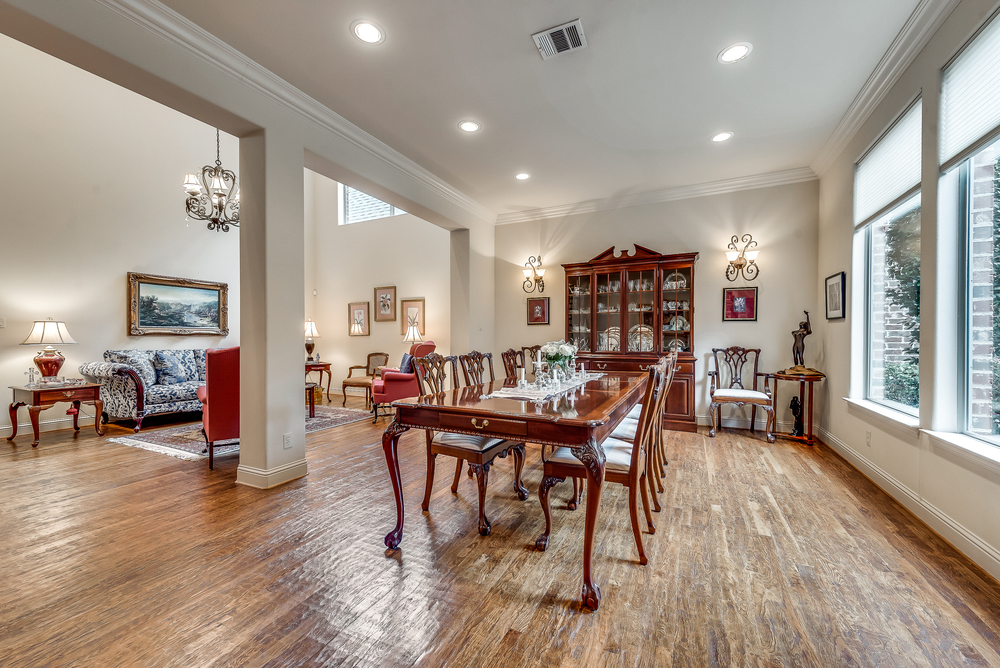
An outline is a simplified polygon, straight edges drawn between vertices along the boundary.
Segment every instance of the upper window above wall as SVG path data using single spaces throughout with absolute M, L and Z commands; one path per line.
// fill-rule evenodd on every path
M 398 215 L 407 213 L 400 209 L 349 186 L 342 184 L 342 209 L 340 217 L 340 224 L 351 224 Z
M 855 176 L 855 223 L 858 234 L 864 235 L 866 261 L 864 268 L 855 268 L 865 276 L 865 398 L 902 412 L 916 415 L 919 404 L 920 250 L 920 181 L 922 104 L 917 99 L 857 162 Z

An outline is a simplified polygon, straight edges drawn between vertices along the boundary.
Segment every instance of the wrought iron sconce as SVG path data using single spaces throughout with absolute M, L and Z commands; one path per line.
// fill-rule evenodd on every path
M 759 268 L 755 261 L 759 253 L 759 250 L 753 250 L 757 245 L 750 234 L 744 234 L 741 238 L 736 235 L 733 236 L 728 246 L 730 250 L 726 252 L 729 263 L 726 269 L 726 277 L 730 282 L 735 281 L 741 273 L 746 280 L 755 280 L 759 273 Z M 742 243 L 742 249 L 737 245 Z
M 533 293 L 536 289 L 540 293 L 544 292 L 544 278 L 545 269 L 541 267 L 541 257 L 530 256 L 528 262 L 524 263 L 526 268 L 522 270 L 525 278 L 522 288 L 527 293 Z

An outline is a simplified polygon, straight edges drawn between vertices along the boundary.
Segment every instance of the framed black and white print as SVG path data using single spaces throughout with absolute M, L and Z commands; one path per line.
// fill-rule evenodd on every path
M 845 318 L 845 303 L 846 299 L 845 276 L 845 272 L 840 272 L 826 278 L 825 285 L 825 293 L 826 315 L 826 319 L 838 319 Z

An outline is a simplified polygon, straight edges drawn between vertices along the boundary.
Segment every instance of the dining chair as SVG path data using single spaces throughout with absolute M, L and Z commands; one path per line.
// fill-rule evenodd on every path
M 513 453 L 515 464 L 514 486 L 519 498 L 525 501 L 529 492 L 522 486 L 520 477 L 524 461 L 524 442 L 516 442 L 498 438 L 456 433 L 438 433 L 428 429 L 426 433 L 427 461 L 427 477 L 422 509 L 428 512 L 433 485 L 435 470 L 435 458 L 440 454 L 455 457 L 459 460 L 452 492 L 456 493 L 462 461 L 468 461 L 477 479 L 479 508 L 479 533 L 484 536 L 490 535 L 491 525 L 485 513 L 485 499 L 490 466 L 497 457 L 505 458 L 509 453 Z M 443 356 L 437 353 L 413 359 L 421 396 L 445 392 L 448 375 L 450 369 L 454 389 L 459 389 L 457 357 L 453 356 Z
M 388 363 L 389 355 L 381 352 L 377 352 L 368 354 L 366 365 L 356 365 L 349 367 L 349 374 L 347 378 L 343 380 L 342 385 L 343 399 L 342 406 L 346 406 L 346 387 L 359 387 L 364 389 L 366 397 L 366 410 L 371 406 L 373 399 L 372 388 L 377 369 L 384 366 Z M 365 375 L 353 376 L 354 370 L 362 370 Z
M 765 430 L 766 441 L 770 443 L 775 442 L 774 428 L 775 424 L 774 398 L 770 386 L 770 374 L 758 372 L 760 349 L 732 346 L 727 348 L 713 348 L 712 353 L 715 369 L 708 372 L 710 383 L 710 412 L 713 423 L 709 436 L 714 438 L 721 423 L 721 407 L 726 404 L 742 407 L 746 404 L 751 405 L 750 432 L 754 433 L 756 412 L 758 406 L 768 415 Z M 752 360 L 752 389 L 745 389 L 744 377 L 748 370 Z M 763 378 L 763 392 L 758 390 L 758 378 Z
M 524 350 L 516 351 L 512 348 L 501 353 L 501 358 L 504 368 L 506 380 L 516 381 L 518 376 L 517 371 L 518 368 L 525 368 Z
M 660 426 L 654 424 L 658 411 L 658 398 L 663 392 L 662 382 L 664 378 L 659 365 L 651 365 L 647 371 L 647 379 L 637 435 L 633 443 L 610 436 L 601 444 L 605 455 L 605 482 L 613 482 L 628 487 L 631 524 L 639 555 L 639 562 L 644 565 L 648 562 L 643 546 L 638 517 L 638 496 L 642 497 L 647 524 L 650 532 L 654 531 L 645 482 L 646 476 L 646 451 L 652 444 L 654 430 Z M 547 548 L 552 525 L 549 495 L 551 488 L 568 477 L 583 478 L 587 475 L 584 466 L 572 453 L 571 448 L 561 447 L 556 449 L 543 465 L 543 475 L 539 490 L 539 496 L 546 522 L 545 530 L 536 541 L 536 548 L 543 551 Z
M 457 356 L 461 365 L 466 385 L 479 385 L 487 382 L 491 382 L 495 381 L 495 376 L 493 364 L 493 357 L 492 353 L 482 353 L 474 350 L 467 354 Z M 489 372 L 488 381 L 485 375 L 487 367 Z

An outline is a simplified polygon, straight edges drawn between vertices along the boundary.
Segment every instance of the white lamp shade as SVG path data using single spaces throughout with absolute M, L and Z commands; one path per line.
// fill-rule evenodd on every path
M 77 343 L 70 335 L 63 321 L 44 320 L 46 321 L 35 321 L 31 330 L 28 336 L 20 345 L 73 345 Z
M 533 273 L 532 269 L 528 268 L 522 270 L 523 273 L 526 279 L 530 279 L 533 277 Z
M 412 323 L 408 328 L 406 334 L 404 338 L 404 342 L 409 343 L 414 343 L 423 341 L 420 334 L 418 325 Z
M 536 269 L 536 272 L 539 278 L 543 278 L 546 270 L 540 267 Z
M 196 174 L 186 174 L 184 182 L 184 187 L 186 191 L 200 191 L 201 185 L 198 180 Z
M 731 263 L 735 262 L 739 256 L 739 251 L 727 251 L 726 254 L 728 261 Z
M 749 250 L 745 252 L 745 256 L 749 262 L 753 262 L 755 261 L 760 251 L 754 250 Z
M 363 335 L 363 324 L 359 322 L 353 322 L 351 329 L 351 335 Z
M 315 323 L 311 320 L 307 320 L 305 324 L 305 336 L 308 338 L 321 338 L 316 327 Z
M 214 192 L 220 193 L 224 191 L 225 187 L 221 178 L 219 177 L 213 177 L 211 185 L 211 190 Z

